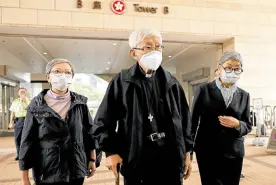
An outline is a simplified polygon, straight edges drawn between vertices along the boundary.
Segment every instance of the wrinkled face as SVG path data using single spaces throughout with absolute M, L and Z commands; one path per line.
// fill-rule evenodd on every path
M 161 42 L 159 38 L 156 36 L 149 36 L 151 37 L 146 37 L 143 41 L 139 43 L 137 47 L 132 49 L 130 52 L 130 55 L 138 61 L 141 66 L 141 57 L 145 54 L 155 50 L 158 51 L 162 52 L 163 51 L 163 47 L 160 42 Z
M 50 74 L 47 74 L 46 77 L 48 82 L 51 83 L 52 74 L 53 75 L 60 76 L 64 75 L 69 78 L 73 78 L 73 74 L 71 66 L 67 63 L 59 63 L 54 66 L 53 67 L 51 70 Z
M 20 89 L 18 92 L 19 97 L 23 97 L 27 96 L 27 90 L 25 89 Z

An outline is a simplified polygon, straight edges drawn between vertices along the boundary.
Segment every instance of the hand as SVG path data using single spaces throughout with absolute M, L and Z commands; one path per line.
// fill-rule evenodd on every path
M 14 125 L 14 122 L 12 121 L 10 121 L 8 128 L 11 129 L 13 129 Z
M 21 99 L 25 104 L 27 101 L 27 99 L 25 95 L 23 95 L 22 94 Z
M 93 176 L 95 174 L 96 170 L 96 166 L 95 162 L 90 161 L 88 165 L 88 171 L 87 178 L 89 178 Z
M 31 185 L 30 180 L 29 179 L 25 179 L 24 181 L 23 179 L 23 185 Z
M 220 116 L 218 117 L 221 124 L 222 125 L 228 128 L 236 128 L 240 127 L 240 121 L 233 117 L 229 116 Z
M 189 151 L 188 153 L 186 153 L 185 167 L 184 172 L 184 180 L 186 180 L 190 177 L 192 170 L 192 164 L 190 155 L 191 155 Z
M 116 178 L 119 176 L 117 169 L 118 164 L 121 164 L 121 166 L 123 161 L 122 159 L 119 155 L 115 154 L 116 155 L 112 155 L 108 157 L 107 157 L 106 161 L 106 165 L 109 170 L 112 170 Z

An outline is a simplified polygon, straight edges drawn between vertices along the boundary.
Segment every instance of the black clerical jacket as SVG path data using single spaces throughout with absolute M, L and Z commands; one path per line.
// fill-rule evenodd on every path
M 113 78 L 109 85 L 104 98 L 98 110 L 93 128 L 93 134 L 98 143 L 101 150 L 105 151 L 107 155 L 114 154 L 119 154 L 123 159 L 124 163 L 132 164 L 133 169 L 141 160 L 141 156 L 143 147 L 144 133 L 144 125 L 148 120 L 148 115 L 144 110 L 145 108 L 143 104 L 143 93 L 139 76 L 140 71 L 138 63 L 129 69 L 124 70 Z M 183 89 L 178 81 L 168 72 L 161 67 L 155 72 L 164 78 L 163 82 L 160 84 L 161 90 L 160 100 L 168 107 L 168 111 L 163 115 L 169 120 L 167 124 L 171 125 L 170 130 L 164 132 L 171 133 L 165 137 L 171 137 L 174 142 L 173 145 L 177 152 L 178 156 L 180 173 L 183 173 L 184 169 L 185 153 L 192 150 L 193 142 L 191 136 L 191 122 L 189 110 Z M 115 131 L 118 123 L 118 132 Z

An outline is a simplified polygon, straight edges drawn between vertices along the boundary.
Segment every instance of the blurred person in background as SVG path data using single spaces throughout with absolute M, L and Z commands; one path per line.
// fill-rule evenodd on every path
M 14 136 L 16 148 L 16 156 L 15 160 L 18 160 L 20 145 L 21 141 L 21 137 L 25 119 L 27 112 L 27 108 L 31 100 L 28 97 L 28 92 L 26 88 L 19 88 L 18 93 L 19 98 L 15 99 L 12 104 L 10 108 L 11 113 L 10 120 L 9 129 L 15 128 L 14 129 Z

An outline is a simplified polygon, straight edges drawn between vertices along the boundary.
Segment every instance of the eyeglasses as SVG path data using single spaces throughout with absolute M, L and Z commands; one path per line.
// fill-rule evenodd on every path
M 55 70 L 51 71 L 51 73 L 56 75 L 61 76 L 62 74 L 66 74 L 64 75 L 69 77 L 73 75 L 73 73 L 69 71 L 61 72 L 63 71 L 58 70 Z
M 233 68 L 229 66 L 230 67 L 222 67 L 225 71 L 227 73 L 232 73 L 233 69 L 235 74 L 240 74 L 244 71 L 243 70 L 242 68 Z
M 164 47 L 165 46 L 154 46 L 156 47 L 152 46 L 144 46 L 146 47 L 138 48 L 134 48 L 132 49 L 147 51 L 155 51 L 153 50 L 158 51 L 163 51 Z

